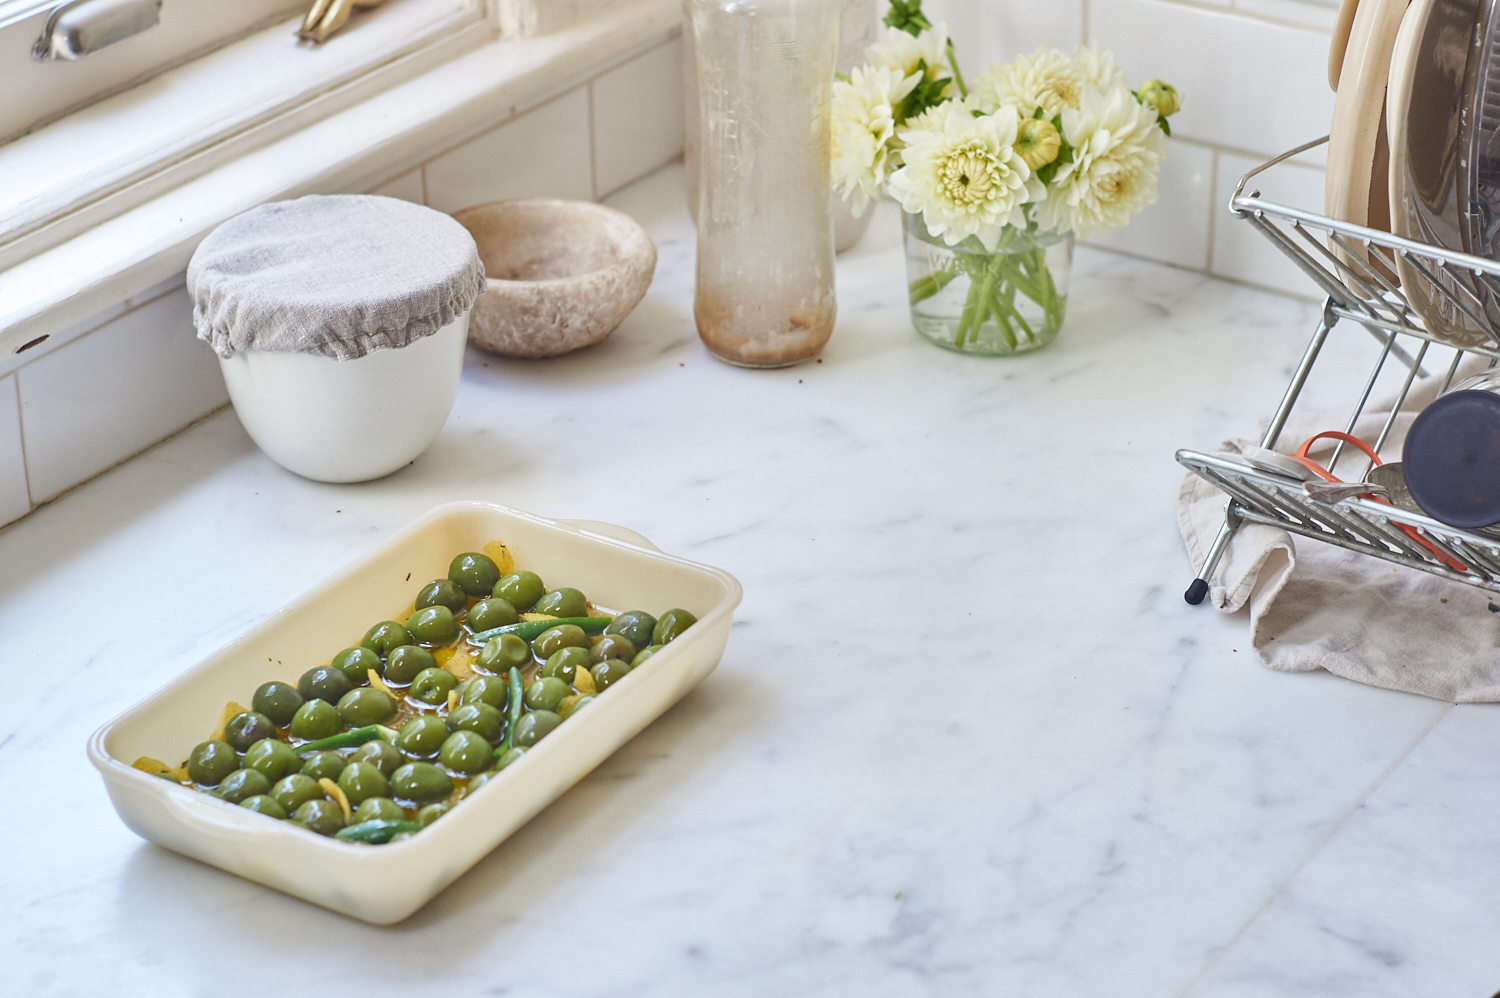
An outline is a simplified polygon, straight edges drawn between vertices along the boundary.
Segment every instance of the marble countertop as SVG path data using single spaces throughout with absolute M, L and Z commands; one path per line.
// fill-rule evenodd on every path
M 713 362 L 698 343 L 691 318 L 692 234 L 673 167 L 611 199 L 646 224 L 661 248 L 657 283 L 606 345 L 553 363 L 517 363 L 471 353 L 455 411 L 438 442 L 415 464 L 381 482 L 344 488 L 301 481 L 268 462 L 226 410 L 0 532 L 0 775 L 12 816 L 0 826 L 0 994 L 204 996 L 240 991 L 259 978 L 295 995 L 1176 996 L 1488 995 L 1500 986 L 1500 729 L 1492 706 L 1455 706 L 1314 674 L 1275 674 L 1250 652 L 1246 621 L 1181 601 L 1191 574 L 1175 525 L 1176 447 L 1210 449 L 1272 407 L 1316 317 L 1315 307 L 1114 255 L 1080 249 L 1068 321 L 1056 344 L 1031 357 L 986 362 L 921 343 L 907 320 L 897 216 L 885 205 L 862 244 L 839 260 L 839 326 L 821 361 L 778 372 L 748 372 Z M 705 683 L 409 920 L 386 930 L 354 922 L 143 843 L 117 821 L 83 747 L 95 728 L 433 505 L 465 497 L 635 528 L 664 549 L 732 571 L 746 590 L 724 661 Z M 583 463 L 559 443 L 614 440 Z

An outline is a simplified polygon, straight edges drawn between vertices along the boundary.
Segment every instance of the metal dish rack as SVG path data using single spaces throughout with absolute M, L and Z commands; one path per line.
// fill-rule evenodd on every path
M 1248 181 L 1283 161 L 1328 142 L 1326 136 L 1267 161 L 1242 177 L 1229 204 L 1231 213 L 1254 226 L 1327 294 L 1319 322 L 1260 443 L 1263 448 L 1274 449 L 1331 331 L 1343 319 L 1367 329 L 1380 343 L 1378 356 L 1343 430 L 1352 433 L 1389 358 L 1395 358 L 1406 370 L 1393 407 L 1371 447 L 1381 455 L 1395 419 L 1432 346 L 1452 347 L 1426 330 L 1421 319 L 1389 276 L 1398 258 L 1425 278 L 1442 306 L 1488 332 L 1483 344 L 1458 350 L 1448 364 L 1439 392 L 1447 390 L 1466 352 L 1488 356 L 1492 367 L 1500 358 L 1500 339 L 1485 312 L 1486 299 L 1500 301 L 1500 263 L 1416 242 L 1262 199 L 1258 190 L 1245 194 Z M 1200 604 L 1209 590 L 1209 582 L 1234 532 L 1242 523 L 1258 523 L 1500 593 L 1500 532 L 1459 530 L 1422 515 L 1360 497 L 1329 504 L 1309 496 L 1300 479 L 1265 471 L 1234 455 L 1183 450 L 1176 452 L 1178 462 L 1228 495 L 1224 524 L 1184 598 L 1189 604 Z M 1327 466 L 1334 467 L 1344 446 L 1340 443 Z

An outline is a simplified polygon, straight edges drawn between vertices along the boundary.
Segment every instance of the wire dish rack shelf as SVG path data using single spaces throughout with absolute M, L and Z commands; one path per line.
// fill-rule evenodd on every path
M 1282 162 L 1328 142 L 1326 135 L 1265 162 L 1242 177 L 1228 206 L 1232 214 L 1254 226 L 1326 294 L 1321 317 L 1259 446 L 1274 451 L 1332 330 L 1344 319 L 1368 331 L 1379 342 L 1378 355 L 1341 431 L 1352 435 L 1390 359 L 1403 367 L 1393 404 L 1374 440 L 1365 441 L 1382 459 L 1396 418 L 1435 346 L 1445 355 L 1439 393 L 1448 390 L 1465 355 L 1488 356 L 1491 368 L 1500 360 L 1500 336 L 1493 316 L 1500 313 L 1500 263 L 1396 236 L 1263 199 L 1259 190 L 1246 191 L 1252 179 Z M 1191 604 L 1201 603 L 1209 591 L 1209 582 L 1234 532 L 1244 523 L 1257 523 L 1500 593 L 1500 530 L 1462 530 L 1387 503 L 1356 496 L 1332 502 L 1313 496 L 1303 479 L 1270 471 L 1238 455 L 1182 450 L 1175 455 L 1179 463 L 1227 494 L 1225 521 L 1184 598 Z M 1399 272 L 1418 275 L 1432 310 L 1469 332 L 1462 345 L 1428 330 L 1393 275 Z M 1326 466 L 1334 469 L 1345 446 L 1339 442 Z

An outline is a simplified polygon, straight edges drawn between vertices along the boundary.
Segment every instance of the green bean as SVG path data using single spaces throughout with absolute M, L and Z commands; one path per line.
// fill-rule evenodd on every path
M 358 746 L 378 738 L 393 743 L 398 732 L 382 725 L 369 725 L 306 743 L 296 747 L 297 752 L 302 753 Z
M 521 673 L 518 668 L 512 667 L 509 672 L 508 720 L 505 734 L 495 753 L 497 761 L 511 748 L 514 732 L 522 711 L 523 697 Z
M 414 832 L 420 830 L 422 826 L 415 822 L 402 820 L 390 820 L 374 819 L 348 826 L 335 833 L 334 838 L 341 841 L 368 844 L 380 844 L 388 842 L 392 837 L 401 832 Z
M 495 628 L 470 635 L 467 640 L 470 644 L 482 647 L 490 640 L 505 634 L 514 634 L 527 641 L 532 641 L 545 631 L 557 626 L 568 624 L 577 626 L 587 633 L 597 633 L 603 631 L 613 620 L 608 617 L 570 617 L 568 618 L 550 618 L 545 620 L 527 621 Z

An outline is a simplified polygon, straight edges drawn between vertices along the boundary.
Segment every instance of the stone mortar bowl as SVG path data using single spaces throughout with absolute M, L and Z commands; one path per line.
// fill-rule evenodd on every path
M 473 235 L 488 276 L 486 291 L 477 298 L 470 316 L 469 341 L 483 350 L 525 359 L 554 357 L 604 340 L 639 303 L 651 283 L 658 253 L 643 227 L 624 213 L 590 202 L 534 198 L 493 202 L 464 209 L 452 216 Z

